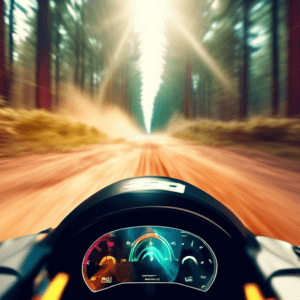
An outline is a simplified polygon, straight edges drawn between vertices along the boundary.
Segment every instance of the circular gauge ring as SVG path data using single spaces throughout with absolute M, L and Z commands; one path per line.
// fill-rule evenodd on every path
M 146 234 L 138 238 L 132 245 L 131 251 L 130 252 L 129 261 L 134 262 L 138 262 L 140 257 L 140 255 L 136 255 L 137 250 L 140 245 L 144 242 L 152 238 L 157 239 L 155 240 L 160 240 L 167 249 L 168 251 L 169 257 L 169 261 L 172 261 L 174 256 L 173 251 L 170 245 L 165 238 L 155 233 L 149 233 L 151 234 Z

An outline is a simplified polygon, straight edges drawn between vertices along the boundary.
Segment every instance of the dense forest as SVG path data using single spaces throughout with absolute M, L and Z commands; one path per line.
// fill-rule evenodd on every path
M 220 0 L 186 1 L 176 0 L 173 4 L 177 12 L 183 12 L 168 23 L 166 33 L 168 44 L 166 56 L 166 68 L 162 79 L 163 83 L 158 95 L 170 109 L 170 115 L 176 111 L 181 113 L 187 118 L 199 117 L 224 120 L 243 119 L 256 115 L 279 117 L 291 117 L 300 115 L 300 25 L 298 21 L 300 14 L 300 2 L 295 0 Z M 42 108 L 52 111 L 63 101 L 61 93 L 66 85 L 71 84 L 88 95 L 96 104 L 115 104 L 134 116 L 139 109 L 137 104 L 140 93 L 140 75 L 136 66 L 139 57 L 138 38 L 134 33 L 128 33 L 131 18 L 125 2 L 113 0 L 28 0 L 24 1 L 10 0 L 0 1 L 1 56 L 0 73 L 2 105 L 31 109 Z M 158 108 L 153 112 L 160 118 Z
M 300 113 L 299 95 L 296 91 L 296 85 L 299 86 L 299 63 L 300 49 L 296 46 L 299 42 L 300 30 L 299 24 L 293 18 L 299 18 L 299 2 L 295 1 L 275 0 L 249 1 L 199 1 L 202 18 L 198 18 L 199 24 L 195 29 L 201 37 L 207 50 L 218 62 L 232 81 L 232 91 L 222 85 L 207 66 L 198 60 L 192 62 L 192 75 L 196 83 L 192 95 L 188 100 L 186 113 L 187 117 L 194 113 L 211 118 L 215 118 L 223 120 L 242 119 L 253 115 L 276 116 L 294 116 Z

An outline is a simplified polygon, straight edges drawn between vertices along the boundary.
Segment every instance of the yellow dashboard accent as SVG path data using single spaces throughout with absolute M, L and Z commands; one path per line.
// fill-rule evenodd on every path
M 110 260 L 112 260 L 113 265 L 117 264 L 116 263 L 116 259 L 114 257 L 110 256 L 106 256 L 104 257 L 103 257 L 99 264 L 99 266 L 101 266 L 105 263 L 106 263 Z
M 65 273 L 58 273 L 51 282 L 45 293 L 41 298 L 41 300 L 60 300 L 64 290 L 69 280 L 69 275 Z
M 260 287 L 255 283 L 248 283 L 244 285 L 244 291 L 246 300 L 277 300 L 274 298 L 265 298 L 262 293 Z

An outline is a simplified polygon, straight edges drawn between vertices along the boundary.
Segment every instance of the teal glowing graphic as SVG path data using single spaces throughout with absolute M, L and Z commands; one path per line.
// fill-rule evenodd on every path
M 163 254 L 160 252 L 165 250 L 165 248 L 161 249 L 162 248 L 158 249 L 153 246 L 153 242 L 151 238 L 157 239 L 163 242 L 168 252 L 168 260 L 172 261 L 172 257 L 174 256 L 173 251 L 169 245 L 169 243 L 162 237 L 154 233 L 150 233 L 152 234 L 147 234 L 141 237 L 135 241 L 131 249 L 129 261 L 135 262 L 140 261 L 145 258 L 144 256 L 148 256 L 149 254 L 153 261 L 153 255 L 156 255 L 160 256 Z M 145 248 L 141 251 L 138 257 L 134 257 L 134 254 L 136 250 L 137 246 L 141 246 L 143 243 L 147 243 L 146 244 Z M 142 254 L 143 255 L 142 259 L 141 258 Z
M 174 281 L 177 275 L 178 267 L 176 267 L 175 258 L 174 253 L 172 248 L 166 239 L 159 235 L 155 233 L 150 233 L 142 236 L 137 239 L 133 244 L 130 252 L 129 259 L 130 262 L 137 262 L 143 265 L 146 270 L 150 272 L 154 270 L 161 269 L 163 275 L 166 276 L 169 282 Z
M 109 232 L 99 237 L 87 250 L 82 262 L 82 277 L 90 291 L 97 292 L 105 290 L 121 284 L 140 283 L 164 283 L 177 284 L 196 289 L 205 292 L 210 288 L 216 278 L 217 270 L 217 260 L 210 246 L 200 237 L 189 232 L 174 228 L 159 226 L 139 226 L 135 227 L 124 228 Z

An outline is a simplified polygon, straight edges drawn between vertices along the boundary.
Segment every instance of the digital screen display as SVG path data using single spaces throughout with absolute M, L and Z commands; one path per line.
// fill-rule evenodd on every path
M 217 259 L 211 247 L 201 238 L 189 232 L 173 228 L 153 226 L 143 226 L 120 229 L 101 236 L 92 244 L 85 254 L 82 265 L 82 274 L 85 282 L 91 291 L 96 292 L 112 287 L 119 284 L 134 283 L 176 283 L 200 290 L 205 292 L 210 288 L 214 281 L 217 273 Z

